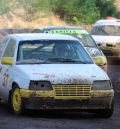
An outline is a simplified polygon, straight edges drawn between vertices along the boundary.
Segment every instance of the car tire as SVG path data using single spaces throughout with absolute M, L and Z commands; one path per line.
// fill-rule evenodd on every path
M 99 117 L 105 118 L 109 118 L 113 115 L 114 109 L 114 101 L 112 101 L 111 106 L 112 107 L 108 109 L 98 110 L 96 113 L 96 115 Z
M 24 111 L 24 107 L 20 93 L 20 88 L 18 87 L 14 87 L 11 92 L 10 98 L 10 102 L 8 103 L 10 103 L 10 107 L 12 112 L 13 113 L 17 115 L 19 115 L 23 113 Z

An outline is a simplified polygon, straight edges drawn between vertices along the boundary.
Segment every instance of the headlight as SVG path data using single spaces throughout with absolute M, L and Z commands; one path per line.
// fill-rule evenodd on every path
M 116 45 L 117 44 L 112 44 L 106 43 L 106 46 L 109 47 L 115 47 Z
M 52 86 L 50 82 L 48 81 L 31 81 L 30 84 L 29 89 L 32 90 L 52 90 Z
M 108 80 L 109 81 L 105 80 L 107 81 L 94 81 L 93 83 L 92 90 L 108 90 L 112 88 L 111 82 Z

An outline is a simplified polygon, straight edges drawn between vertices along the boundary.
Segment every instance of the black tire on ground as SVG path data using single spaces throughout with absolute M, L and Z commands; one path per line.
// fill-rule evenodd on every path
M 102 110 L 98 110 L 96 113 L 97 116 L 103 118 L 110 118 L 112 115 L 114 111 L 114 101 L 112 101 L 111 106 L 111 108 Z
M 9 101 L 9 106 L 12 112 L 13 113 L 17 115 L 21 115 L 20 114 L 24 113 L 25 108 L 24 107 L 22 99 L 20 95 L 19 89 L 20 90 L 18 86 L 15 86 L 12 90 L 10 94 Z

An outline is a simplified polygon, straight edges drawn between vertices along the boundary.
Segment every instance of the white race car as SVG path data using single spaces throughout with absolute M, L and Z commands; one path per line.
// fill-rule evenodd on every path
M 119 60 L 120 56 L 120 20 L 101 20 L 97 21 L 91 31 L 91 34 L 94 39 L 99 46 L 102 50 L 106 56 L 110 56 L 114 58 L 118 58 Z
M 0 98 L 8 102 L 12 111 L 16 114 L 21 114 L 25 109 L 43 109 L 74 110 L 84 109 L 85 110 L 90 110 L 98 114 L 108 118 L 112 115 L 114 106 L 113 102 L 114 92 L 112 85 L 109 78 L 105 72 L 93 62 L 89 55 L 84 48 L 80 43 L 79 40 L 73 37 L 65 35 L 51 34 L 15 34 L 8 36 L 0 42 L 0 61 L 1 59 L 0 68 Z

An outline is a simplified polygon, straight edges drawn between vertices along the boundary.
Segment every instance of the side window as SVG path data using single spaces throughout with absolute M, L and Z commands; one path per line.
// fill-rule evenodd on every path
M 35 30 L 34 29 L 32 33 L 42 33 L 42 31 L 38 29 Z
M 10 39 L 9 42 L 6 47 L 4 52 L 3 57 L 14 57 L 15 50 L 16 44 L 15 40 L 14 39 Z
M 8 38 L 6 38 L 0 41 L 0 59 L 2 55 L 5 48 L 6 44 L 8 40 Z
M 96 35 L 97 31 L 97 27 L 94 27 L 91 32 L 90 34 L 92 35 Z

